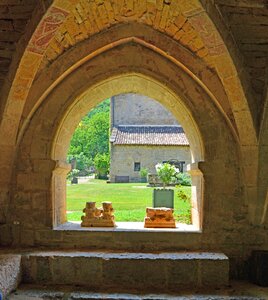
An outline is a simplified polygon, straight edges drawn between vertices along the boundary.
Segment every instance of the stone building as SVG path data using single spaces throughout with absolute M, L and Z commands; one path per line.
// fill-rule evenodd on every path
M 111 102 L 111 133 L 110 144 L 111 142 L 110 153 L 111 160 L 110 167 L 110 182 L 141 182 L 140 170 L 143 168 L 147 169 L 149 173 L 156 174 L 155 165 L 166 161 L 176 160 L 182 171 L 186 171 L 186 165 L 191 162 L 189 143 L 183 130 L 171 113 L 159 103 L 148 97 L 135 94 L 125 94 L 112 97 Z
M 268 125 L 267 60 L 267 1 L 263 0 L 125 0 L 2 0 L 0 5 L 0 223 L 1 266 L 0 271 L 0 288 L 5 294 L 16 286 L 16 280 L 26 283 L 57 285 L 65 284 L 85 286 L 90 290 L 108 289 L 131 291 L 134 285 L 139 293 L 153 292 L 158 294 L 173 292 L 178 296 L 183 288 L 189 288 L 192 293 L 202 286 L 217 287 L 230 283 L 234 288 L 225 292 L 247 295 L 243 299 L 248 298 L 247 289 L 251 287 L 251 295 L 256 295 L 256 286 L 235 284 L 233 280 L 249 280 L 249 272 L 255 272 L 249 261 L 252 251 L 268 250 L 268 194 Z M 94 106 L 105 99 L 123 93 L 139 93 L 159 101 L 180 121 L 191 146 L 191 163 L 190 170 L 193 180 L 192 225 L 180 225 L 177 229 L 166 230 L 118 227 L 112 230 L 81 229 L 79 225 L 66 223 L 65 178 L 70 166 L 65 162 L 70 140 L 79 121 Z M 266 280 L 265 270 L 261 270 L 259 279 Z M 262 299 L 267 298 L 267 288 L 262 288 Z M 222 290 L 216 289 L 213 294 L 220 294 Z

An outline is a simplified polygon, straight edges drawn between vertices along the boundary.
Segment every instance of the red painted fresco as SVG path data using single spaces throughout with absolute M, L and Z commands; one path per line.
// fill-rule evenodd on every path
M 35 32 L 29 44 L 28 49 L 29 51 L 40 54 L 42 55 L 45 51 L 49 43 L 54 36 L 56 32 L 59 27 L 64 21 L 66 17 L 68 14 L 68 12 L 62 9 L 56 7 L 52 7 L 48 12 L 47 16 L 42 20 L 39 26 Z

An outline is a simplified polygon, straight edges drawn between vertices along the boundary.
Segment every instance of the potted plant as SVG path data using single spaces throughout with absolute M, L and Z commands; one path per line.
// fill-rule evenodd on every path
M 146 183 L 147 181 L 148 169 L 146 168 L 141 168 L 140 173 L 141 181 L 142 183 Z
M 174 166 L 168 163 L 163 163 L 161 164 L 157 164 L 156 166 L 156 170 L 157 174 L 163 185 L 163 189 L 154 189 L 153 196 L 153 207 L 163 207 L 174 208 L 174 190 L 172 189 L 166 189 L 167 185 L 175 181 L 179 173 L 179 170 Z

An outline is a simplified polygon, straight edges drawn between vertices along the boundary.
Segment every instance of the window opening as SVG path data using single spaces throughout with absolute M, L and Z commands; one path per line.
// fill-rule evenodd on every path
M 139 162 L 134 162 L 134 171 L 137 171 L 135 172 L 140 171 L 141 167 L 141 163 Z
M 158 102 L 145 96 L 134 94 L 122 94 L 103 101 L 88 113 L 79 123 L 71 141 L 67 159 L 72 167 L 67 179 L 67 221 L 80 221 L 86 202 L 91 201 L 96 202 L 96 206 L 100 208 L 102 201 L 112 201 L 115 211 L 116 222 L 143 222 L 146 212 L 146 207 L 151 207 L 157 202 L 153 200 L 154 189 L 162 188 L 163 184 L 156 174 L 156 165 L 160 163 L 167 163 L 176 167 L 179 171 L 178 177 L 172 179 L 169 183 L 167 188 L 174 191 L 174 215 L 177 222 L 191 224 L 191 176 L 187 174 L 185 166 L 191 162 L 190 148 L 185 133 L 173 115 Z M 143 162 L 141 167 L 141 157 Z

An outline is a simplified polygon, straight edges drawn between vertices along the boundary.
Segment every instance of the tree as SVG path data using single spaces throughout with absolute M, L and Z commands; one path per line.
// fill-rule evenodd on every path
M 109 106 L 109 99 L 107 99 L 90 112 L 90 113 L 81 120 L 72 138 L 68 154 L 68 159 L 76 158 L 77 162 L 77 168 L 81 170 L 81 169 L 88 168 L 90 163 L 92 166 L 94 158 L 98 154 L 109 154 L 109 127 L 110 123 Z
M 75 157 L 76 163 L 76 164 L 75 168 L 79 170 L 85 170 L 89 169 L 90 166 L 93 166 L 93 159 L 89 158 L 82 152 L 78 153 L 80 154 L 74 155 L 69 155 L 67 156 L 67 160 L 70 164 Z
M 106 99 L 90 111 L 87 115 L 89 118 L 93 117 L 93 115 L 94 115 L 101 112 L 105 112 L 109 113 L 110 111 L 110 99 Z
M 163 184 L 163 188 L 165 189 L 168 184 L 169 184 L 176 179 L 180 171 L 175 166 L 168 163 L 160 163 L 155 166 L 158 177 L 159 177 Z
M 95 156 L 94 161 L 94 165 L 96 170 L 97 178 L 102 179 L 107 179 L 107 175 L 109 171 L 110 162 L 110 158 L 109 154 L 106 153 L 102 154 L 99 153 Z

